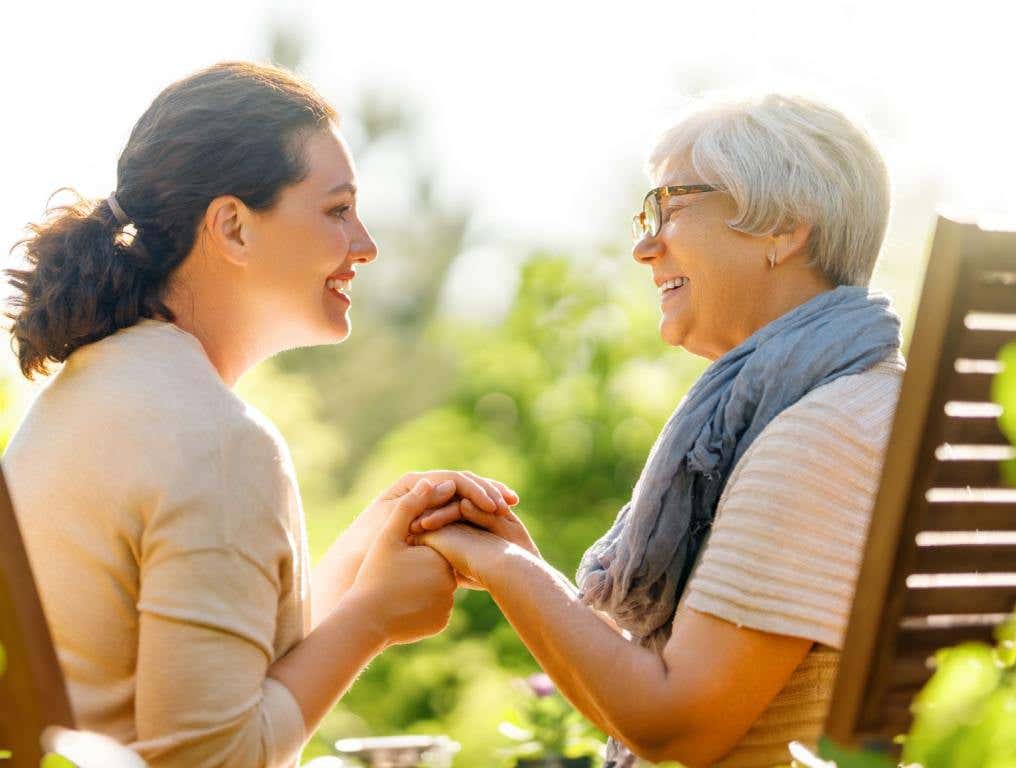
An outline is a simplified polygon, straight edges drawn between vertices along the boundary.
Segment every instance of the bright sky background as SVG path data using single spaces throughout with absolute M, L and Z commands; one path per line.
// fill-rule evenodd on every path
M 105 196 L 113 189 L 116 159 L 134 122 L 164 85 L 209 63 L 230 58 L 264 59 L 273 18 L 304 32 L 310 53 L 303 72 L 342 110 L 367 88 L 410 103 L 423 123 L 418 160 L 436 168 L 440 194 L 448 201 L 467 201 L 477 209 L 477 223 L 459 280 L 510 279 L 496 253 L 517 246 L 565 244 L 581 248 L 623 237 L 643 185 L 642 163 L 656 134 L 677 116 L 688 95 L 702 88 L 788 90 L 820 97 L 860 117 L 872 130 L 889 163 L 897 194 L 889 247 L 923 254 L 936 204 L 1016 211 L 1016 130 L 1011 3 L 985 0 L 956 3 L 875 1 L 665 2 L 289 2 L 172 2 L 79 2 L 9 3 L 0 14 L 0 69 L 3 73 L 3 179 L 0 189 L 0 238 L 6 251 L 27 221 L 38 218 L 51 191 L 68 184 L 93 197 Z M 381 165 L 361 177 L 363 217 L 392 214 L 399 167 Z

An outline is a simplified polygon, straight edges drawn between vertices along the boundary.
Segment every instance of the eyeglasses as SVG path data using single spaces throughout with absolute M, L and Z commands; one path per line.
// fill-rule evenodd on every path
M 659 233 L 662 220 L 661 201 L 670 197 L 703 192 L 719 191 L 716 187 L 705 184 L 694 184 L 696 185 L 672 186 L 665 186 L 652 189 L 644 198 L 642 211 L 634 216 L 632 222 L 632 230 L 634 241 L 641 241 L 645 236 L 656 237 Z

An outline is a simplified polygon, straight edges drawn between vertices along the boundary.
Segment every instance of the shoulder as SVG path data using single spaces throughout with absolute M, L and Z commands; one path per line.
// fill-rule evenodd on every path
M 846 428 L 864 426 L 867 433 L 871 424 L 881 424 L 893 417 L 905 367 L 901 361 L 892 360 L 883 362 L 864 372 L 838 378 L 813 390 L 774 418 L 760 437 L 790 429 L 797 423 L 810 421 L 816 418 L 826 418 L 831 426 Z
M 179 431 L 191 431 L 213 423 L 208 415 L 235 411 L 235 396 L 226 388 L 208 359 L 199 341 L 170 323 L 152 320 L 143 321 L 75 351 L 39 397 L 39 403 L 46 410 L 84 422 L 90 419 L 107 424 L 119 434 L 130 434 L 133 426 L 138 432 L 157 426 L 162 435 L 171 435 Z
M 786 473 L 793 473 L 797 464 L 835 464 L 837 457 L 844 455 L 875 460 L 880 456 L 888 440 L 899 396 L 905 366 L 901 359 L 890 359 L 862 373 L 841 377 L 812 391 L 783 411 L 770 422 L 741 458 L 732 473 L 728 487 L 741 475 L 751 471 L 753 465 L 774 461 L 780 462 Z

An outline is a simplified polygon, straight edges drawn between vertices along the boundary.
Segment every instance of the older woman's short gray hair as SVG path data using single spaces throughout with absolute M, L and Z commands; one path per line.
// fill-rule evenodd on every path
M 649 159 L 649 174 L 660 185 L 668 174 L 689 162 L 702 181 L 727 190 L 736 202 L 738 213 L 727 225 L 736 230 L 757 236 L 783 232 L 803 223 L 813 226 L 808 245 L 811 260 L 834 285 L 868 285 L 879 254 L 888 222 L 890 199 L 889 178 L 883 159 L 866 133 L 836 110 L 806 99 L 772 94 L 744 101 L 707 103 L 664 133 Z

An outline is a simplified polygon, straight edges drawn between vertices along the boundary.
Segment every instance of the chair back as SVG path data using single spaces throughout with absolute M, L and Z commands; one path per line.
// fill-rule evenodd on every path
M 910 728 L 909 702 L 934 671 L 930 663 L 936 649 L 970 639 L 990 640 L 993 630 L 1016 606 L 1016 488 L 1004 483 L 1001 461 L 1016 466 L 1016 451 L 999 429 L 1000 406 L 992 401 L 992 381 L 1000 369 L 998 354 L 1003 345 L 1016 340 L 1016 232 L 986 231 L 975 225 L 939 217 L 908 355 L 908 362 L 873 513 L 825 733 L 839 744 L 891 749 L 892 738 Z
M 40 739 L 45 728 L 52 725 L 73 728 L 73 718 L 62 672 L 59 665 L 2 471 L 0 471 L 0 640 L 6 655 L 6 670 L 0 678 L 0 751 L 11 751 L 12 757 L 0 763 L 3 768 L 37 768 L 43 755 Z

